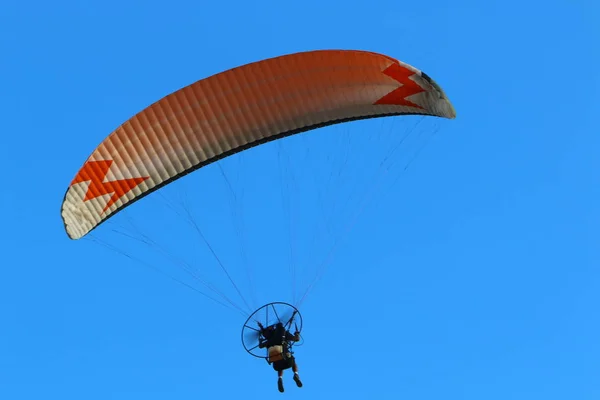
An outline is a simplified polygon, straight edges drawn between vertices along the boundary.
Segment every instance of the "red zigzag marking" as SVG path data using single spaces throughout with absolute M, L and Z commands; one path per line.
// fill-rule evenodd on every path
M 102 160 L 100 161 L 87 161 L 70 184 L 73 185 L 78 183 L 90 181 L 84 200 L 84 202 L 104 195 L 111 194 L 111 197 L 102 211 L 104 212 L 112 205 L 127 193 L 149 178 L 149 176 L 145 177 L 132 178 L 106 182 L 104 180 L 114 160 Z
M 401 86 L 387 94 L 373 104 L 380 105 L 395 105 L 415 107 L 423 110 L 424 108 L 406 99 L 407 97 L 426 91 L 409 77 L 415 75 L 415 72 L 398 64 L 394 63 L 384 70 L 383 73 L 400 83 L 401 83 Z

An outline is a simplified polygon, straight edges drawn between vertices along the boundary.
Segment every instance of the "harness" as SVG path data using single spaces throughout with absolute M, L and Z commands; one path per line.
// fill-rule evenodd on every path
M 285 325 L 283 325 L 283 335 L 281 338 L 281 344 L 270 346 L 268 348 L 268 354 L 266 358 L 267 363 L 270 364 L 277 361 L 287 361 L 292 358 L 294 353 L 292 348 L 295 342 L 293 341 L 288 341 L 286 338 L 292 323 L 295 316 L 295 311 L 291 317 Z M 297 324 L 295 324 L 296 330 L 297 332 Z

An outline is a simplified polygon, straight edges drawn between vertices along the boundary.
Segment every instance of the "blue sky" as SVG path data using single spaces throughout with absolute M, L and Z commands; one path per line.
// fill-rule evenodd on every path
M 321 399 L 596 399 L 600 397 L 599 237 L 600 208 L 598 147 L 600 5 L 592 1 L 523 1 L 335 2 L 193 2 L 189 1 L 4 2 L 0 14 L 2 140 L 0 162 L 4 175 L 1 195 L 0 362 L 0 399 L 120 399 L 279 398 L 274 371 L 264 362 L 246 355 L 239 340 L 243 316 L 212 302 L 154 270 L 88 240 L 69 241 L 58 213 L 65 189 L 84 159 L 109 132 L 136 112 L 174 90 L 224 69 L 269 57 L 304 50 L 331 48 L 363 49 L 386 53 L 424 70 L 443 87 L 458 111 L 456 121 L 404 119 L 359 122 L 264 146 L 205 169 L 132 207 L 113 223 L 124 228 L 131 217 L 151 238 L 169 247 L 169 253 L 194 264 L 231 299 L 243 304 L 185 218 L 175 216 L 162 199 L 179 206 L 184 195 L 195 211 L 195 218 L 251 304 L 297 300 L 332 245 L 327 229 L 341 240 L 321 279 L 302 304 L 305 343 L 296 353 L 305 387 L 297 389 L 287 374 L 285 397 Z M 94 234 L 179 279 L 184 276 L 180 264 L 161 258 L 157 247 L 136 246 L 107 227 Z M 395 167 L 384 173 L 376 167 L 404 131 L 415 139 L 394 154 Z M 365 192 L 375 194 L 350 230 L 345 229 Z M 345 168 L 333 187 L 324 177 L 341 166 Z M 383 184 L 374 192 L 371 177 L 378 170 Z M 332 208 L 341 199 L 350 199 L 348 208 Z M 293 290 L 290 265 L 294 265 L 297 293 Z M 352 154 L 346 165 L 341 148 Z M 224 174 L 231 180 L 233 192 L 225 185 Z

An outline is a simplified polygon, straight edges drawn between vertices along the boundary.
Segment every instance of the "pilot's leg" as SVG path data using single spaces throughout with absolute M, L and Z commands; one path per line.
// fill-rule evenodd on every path
M 298 372 L 298 367 L 296 362 L 295 359 L 292 359 L 292 371 L 294 372 L 294 376 L 293 378 L 296 383 L 296 384 L 298 387 L 302 387 L 303 385 L 299 377 Z
M 283 374 L 283 370 L 279 370 L 278 373 L 278 389 L 280 392 L 284 392 L 283 379 L 282 380 Z

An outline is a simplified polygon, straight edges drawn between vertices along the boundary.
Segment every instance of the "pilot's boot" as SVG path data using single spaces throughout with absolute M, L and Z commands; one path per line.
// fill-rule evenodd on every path
M 298 373 L 294 373 L 294 374 L 293 378 L 296 383 L 296 384 L 298 387 L 302 387 L 303 385 L 299 377 Z
M 282 377 L 279 377 L 278 380 L 278 390 L 283 393 L 284 391 L 283 381 Z

